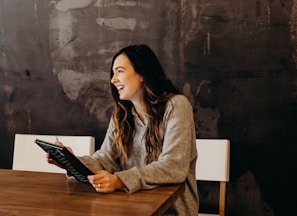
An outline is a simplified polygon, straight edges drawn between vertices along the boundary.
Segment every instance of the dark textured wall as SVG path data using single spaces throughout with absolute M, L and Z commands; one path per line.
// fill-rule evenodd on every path
M 291 0 L 268 1 L 264 0 L 182 0 L 148 1 L 88 0 L 80 1 L 62 0 L 58 1 L 12 0 L 1 0 L 0 6 L 0 168 L 11 168 L 13 152 L 14 133 L 23 133 L 77 135 L 91 135 L 96 137 L 96 148 L 100 147 L 113 106 L 109 91 L 109 70 L 111 58 L 115 51 L 128 44 L 145 43 L 151 46 L 159 57 L 168 75 L 183 92 L 190 97 L 199 125 L 197 138 L 229 138 L 231 142 L 231 178 L 228 184 L 227 215 L 260 216 L 284 215 L 291 212 L 296 202 L 293 191 L 294 182 L 290 177 L 292 172 L 296 170 L 297 87 L 296 71 L 297 1 Z M 201 202 L 203 206 L 210 204 L 217 189 L 216 185 L 201 183 L 200 188 Z

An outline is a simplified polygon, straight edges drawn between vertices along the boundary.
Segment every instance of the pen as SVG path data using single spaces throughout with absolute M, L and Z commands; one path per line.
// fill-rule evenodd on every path
M 56 141 L 59 142 L 57 135 L 56 137 Z

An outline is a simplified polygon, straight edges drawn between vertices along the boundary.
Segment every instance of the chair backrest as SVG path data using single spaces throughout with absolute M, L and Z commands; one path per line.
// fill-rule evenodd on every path
M 46 158 L 46 154 L 38 145 L 34 143 L 35 139 L 39 139 L 50 142 L 56 142 L 56 138 L 66 146 L 70 146 L 74 152 L 76 156 L 88 155 L 92 155 L 95 150 L 95 138 L 91 136 L 81 136 L 47 135 L 25 134 L 15 134 L 14 150 L 13 159 L 13 164 L 12 169 L 16 170 L 37 171 L 44 172 L 65 173 L 65 170 L 57 167 L 51 164 L 48 164 Z
M 196 164 L 196 180 L 205 181 L 213 181 L 220 182 L 219 208 L 219 216 L 225 216 L 226 184 L 229 180 L 230 155 L 230 141 L 227 139 L 196 139 L 196 145 L 198 154 L 198 158 Z M 203 214 L 199 212 L 198 216 L 207 215 L 213 215 L 211 214 Z

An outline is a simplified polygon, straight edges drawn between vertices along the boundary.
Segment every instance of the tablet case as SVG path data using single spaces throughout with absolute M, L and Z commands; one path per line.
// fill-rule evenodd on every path
M 93 175 L 94 173 L 90 170 L 75 156 L 64 146 L 60 146 L 52 143 L 50 143 L 36 138 L 35 143 L 41 147 L 44 151 L 49 153 L 52 159 L 53 159 L 60 164 L 63 168 L 67 170 L 67 174 L 74 177 L 79 181 L 86 184 L 91 185 L 87 177 L 89 175 Z

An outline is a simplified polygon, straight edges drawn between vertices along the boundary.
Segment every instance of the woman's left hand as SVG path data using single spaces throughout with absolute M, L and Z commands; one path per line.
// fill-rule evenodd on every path
M 95 188 L 97 192 L 108 193 L 115 191 L 115 190 L 123 188 L 124 186 L 123 182 L 120 179 L 117 175 L 113 174 L 110 173 L 104 170 L 100 170 L 98 171 L 94 171 L 94 175 L 89 175 L 88 178 L 93 187 Z

